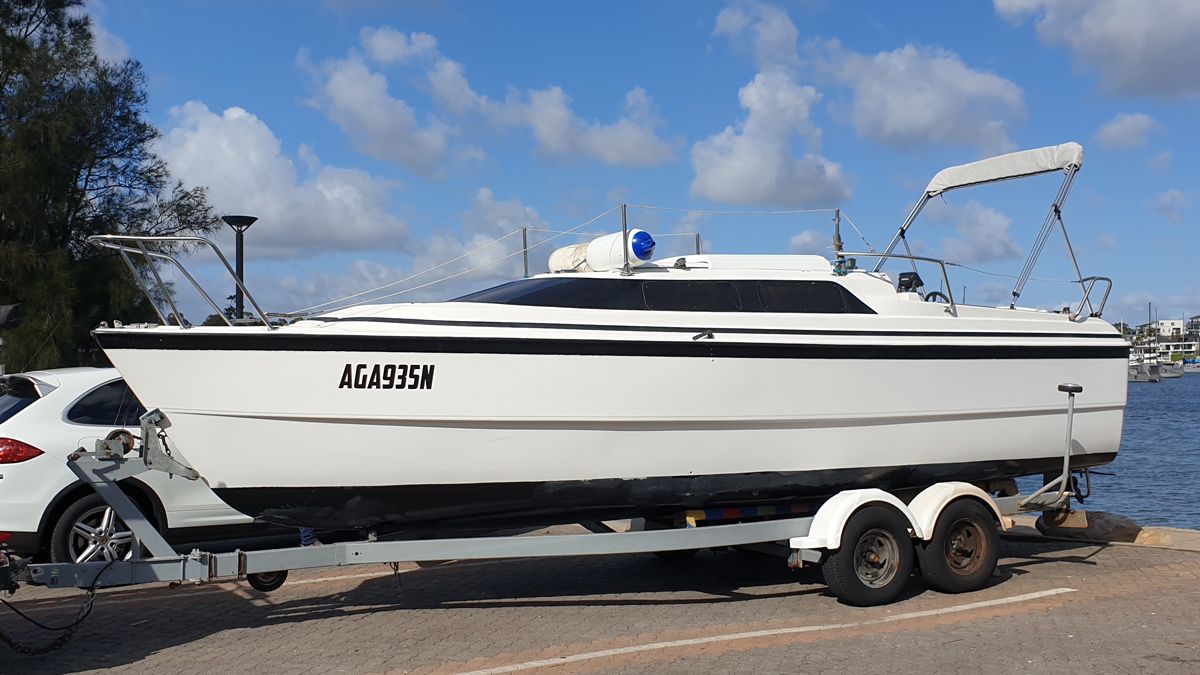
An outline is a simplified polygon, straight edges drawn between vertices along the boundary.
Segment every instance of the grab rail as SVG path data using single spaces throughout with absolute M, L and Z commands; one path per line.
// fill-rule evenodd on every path
M 1112 288 L 1112 280 L 1106 277 L 1091 276 L 1086 278 L 1080 279 L 1081 286 L 1086 282 L 1088 282 L 1084 290 L 1083 297 L 1077 309 L 1071 316 L 1072 321 L 1077 319 L 1086 304 L 1090 311 L 1089 317 L 1101 317 L 1103 310 Z M 1089 296 L 1094 286 L 1097 281 L 1107 282 L 1107 287 L 1099 304 L 1099 309 L 1093 309 Z
M 949 306 L 945 308 L 945 311 L 953 316 L 957 317 L 957 308 L 952 293 L 951 287 L 945 267 L 947 263 L 943 260 L 926 257 L 892 253 L 856 253 L 846 252 L 841 255 L 847 258 L 864 257 L 891 258 L 907 260 L 918 262 L 927 262 L 937 264 L 940 268 L 944 283 L 946 297 L 949 301 Z
M 129 252 L 143 255 L 150 263 L 151 271 L 157 282 L 179 325 L 183 326 L 182 316 L 177 309 L 171 295 L 153 264 L 152 259 L 156 258 L 169 261 L 176 266 L 200 293 L 217 314 L 229 326 L 234 325 L 180 262 L 170 255 L 148 250 L 143 242 L 165 242 L 198 243 L 206 245 L 212 249 L 221 261 L 239 289 L 258 313 L 258 319 L 269 329 L 273 329 L 265 314 L 215 243 L 205 238 L 196 236 L 144 236 L 107 234 L 89 236 L 87 241 L 94 246 L 118 251 L 134 275 L 135 279 L 151 303 L 164 325 L 170 325 L 169 320 L 163 314 L 156 300 L 128 256 Z M 136 244 L 136 249 L 116 242 L 132 242 Z

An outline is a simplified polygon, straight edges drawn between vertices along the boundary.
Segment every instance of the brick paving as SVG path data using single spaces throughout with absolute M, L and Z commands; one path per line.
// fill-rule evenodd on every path
M 1200 673 L 1200 553 L 1167 549 L 1005 539 L 1000 574 L 981 592 L 955 596 L 934 593 L 914 579 L 906 599 L 886 607 L 861 609 L 843 606 L 825 592 L 818 570 L 788 570 L 781 559 L 739 551 L 703 552 L 686 564 L 669 564 L 649 555 L 523 560 L 403 567 L 399 592 L 387 566 L 332 568 L 295 573 L 280 590 L 264 595 L 237 583 L 101 591 L 92 616 L 66 648 L 46 657 L 22 657 L 0 647 L 0 673 L 30 675 L 65 673 L 345 673 L 354 674 L 516 672 L 537 674 L 746 672 L 765 673 L 995 672 Z M 74 613 L 80 592 L 23 588 L 16 597 L 17 605 L 43 622 L 64 623 Z M 45 639 L 8 612 L 0 611 L 0 628 L 30 641 Z

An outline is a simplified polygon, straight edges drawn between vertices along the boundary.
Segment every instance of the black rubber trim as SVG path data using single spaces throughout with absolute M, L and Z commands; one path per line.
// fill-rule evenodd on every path
M 786 473 L 781 472 L 539 482 L 354 487 L 303 487 L 217 488 L 213 491 L 230 506 L 246 514 L 280 524 L 330 529 L 362 529 L 385 523 L 442 527 L 446 529 L 527 524 L 547 524 L 669 515 L 685 509 L 742 506 L 824 499 L 841 490 L 874 487 L 890 491 L 917 490 L 939 482 L 954 480 L 974 482 L 1061 471 L 1061 456 L 1019 460 L 1000 460 L 906 466 L 848 468 Z M 1115 460 L 1116 453 L 1073 455 L 1071 463 L 1075 469 L 1106 464 Z
M 168 335 L 161 334 L 104 332 L 95 334 L 103 349 L 215 351 L 266 351 L 489 354 L 780 359 L 948 360 L 1049 359 L 1128 359 L 1128 343 L 1109 346 L 1017 345 L 845 345 L 728 343 L 719 340 L 656 341 L 439 337 L 435 338 L 403 336 L 331 335 L 271 333 L 221 334 L 180 332 Z

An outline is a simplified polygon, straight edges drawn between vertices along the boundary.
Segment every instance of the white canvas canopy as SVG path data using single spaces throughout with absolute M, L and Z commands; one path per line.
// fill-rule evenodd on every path
M 932 197 L 953 189 L 986 183 L 1007 180 L 1067 169 L 1071 164 L 1081 169 L 1084 153 L 1081 144 L 1072 142 L 1056 146 L 1050 146 L 1007 154 L 967 164 L 944 169 L 934 176 L 926 188 L 926 196 Z

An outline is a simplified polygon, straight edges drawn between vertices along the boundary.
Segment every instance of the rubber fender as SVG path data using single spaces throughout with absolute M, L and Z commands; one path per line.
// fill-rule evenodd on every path
M 1007 522 L 990 496 L 977 486 L 962 482 L 944 482 L 928 487 L 909 503 L 908 508 L 920 525 L 921 538 L 926 541 L 932 538 L 937 520 L 947 505 L 960 498 L 967 497 L 975 498 L 987 505 L 993 513 L 1003 529 L 1007 529 Z
M 840 548 L 841 536 L 847 522 L 853 514 L 863 506 L 874 504 L 884 505 L 892 508 L 906 517 L 917 537 L 925 539 L 924 531 L 908 507 L 894 495 L 876 488 L 868 488 L 840 492 L 824 503 L 814 516 L 807 536 L 792 538 L 789 542 L 791 549 L 825 549 L 834 550 Z

